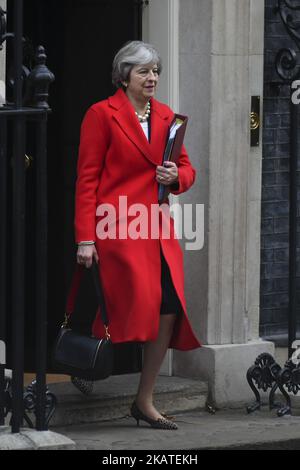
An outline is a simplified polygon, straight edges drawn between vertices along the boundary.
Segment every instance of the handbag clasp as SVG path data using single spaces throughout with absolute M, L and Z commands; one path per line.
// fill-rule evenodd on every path
M 65 316 L 64 321 L 61 326 L 61 328 L 66 328 L 68 326 L 68 322 L 69 320 L 70 314 L 69 314 L 65 312 Z

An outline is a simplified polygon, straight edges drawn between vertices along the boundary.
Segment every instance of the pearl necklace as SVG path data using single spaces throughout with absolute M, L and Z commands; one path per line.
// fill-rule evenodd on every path
M 148 102 L 146 111 L 144 115 L 140 115 L 136 110 L 135 113 L 138 118 L 140 122 L 144 122 L 147 121 L 147 120 L 150 115 L 150 102 Z

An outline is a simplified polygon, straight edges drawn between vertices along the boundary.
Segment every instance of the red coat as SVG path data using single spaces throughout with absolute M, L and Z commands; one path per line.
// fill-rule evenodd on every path
M 96 216 L 96 209 L 100 203 L 110 203 L 118 210 L 120 195 L 127 196 L 127 204 L 142 203 L 150 210 L 151 204 L 157 204 L 158 196 L 158 185 L 156 179 L 156 166 L 161 164 L 169 124 L 174 114 L 168 106 L 151 97 L 151 139 L 149 143 L 135 114 L 133 106 L 121 88 L 114 95 L 105 100 L 93 104 L 86 112 L 81 127 L 75 205 L 75 221 L 76 241 L 95 240 L 99 258 L 99 266 L 108 314 L 111 338 L 114 343 L 134 341 L 142 342 L 155 340 L 158 334 L 160 316 L 161 292 L 161 278 L 160 245 L 169 267 L 174 286 L 182 305 L 184 313 L 176 322 L 169 347 L 184 350 L 195 349 L 201 345 L 193 332 L 187 316 L 184 288 L 183 253 L 174 231 L 174 222 L 171 218 L 171 239 L 158 238 L 138 239 L 99 239 L 96 235 L 97 224 L 105 216 Z M 188 190 L 195 180 L 195 171 L 183 146 L 178 165 L 179 177 L 179 189 L 171 191 L 175 195 Z M 98 312 L 93 328 L 94 335 L 102 338 L 104 333 L 102 322 Z M 138 216 L 128 216 L 128 222 Z M 121 221 L 117 218 L 117 227 Z

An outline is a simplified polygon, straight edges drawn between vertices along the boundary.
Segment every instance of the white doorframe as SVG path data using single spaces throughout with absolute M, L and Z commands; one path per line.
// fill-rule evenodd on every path
M 172 108 L 174 112 L 179 112 L 179 11 L 179 0 L 150 0 L 149 5 L 144 5 L 143 16 L 143 40 L 152 44 L 157 48 L 162 58 L 163 69 L 156 96 L 158 100 L 167 104 Z M 160 371 L 160 375 L 164 375 L 171 376 L 173 369 L 173 351 L 169 349 L 164 360 Z M 170 195 L 170 204 L 179 197 Z M 177 220 L 181 219 L 178 216 Z

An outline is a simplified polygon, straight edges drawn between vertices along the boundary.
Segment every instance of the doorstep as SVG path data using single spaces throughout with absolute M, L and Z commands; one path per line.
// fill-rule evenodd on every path
M 49 390 L 55 394 L 58 402 L 56 410 L 50 422 L 49 428 L 78 424 L 106 421 L 121 418 L 128 416 L 131 403 L 133 402 L 138 386 L 140 374 L 128 374 L 112 376 L 107 379 L 95 383 L 94 390 L 92 394 L 88 396 L 84 395 L 74 387 L 72 383 L 68 382 L 64 383 L 48 384 Z M 206 405 L 208 390 L 207 383 L 199 380 L 176 377 L 159 376 L 156 383 L 155 394 L 154 398 L 156 407 L 162 412 L 169 414 L 176 413 L 187 412 L 195 410 L 204 410 Z

